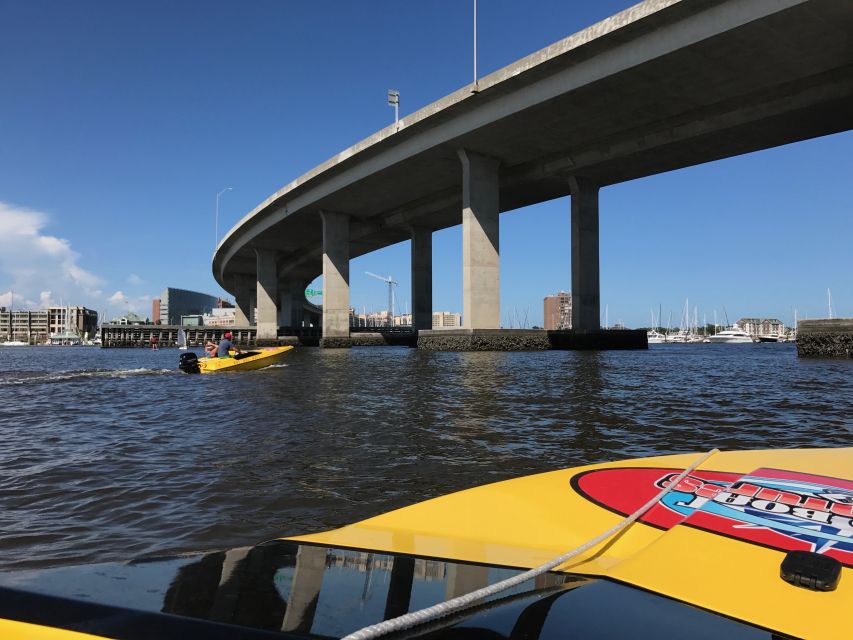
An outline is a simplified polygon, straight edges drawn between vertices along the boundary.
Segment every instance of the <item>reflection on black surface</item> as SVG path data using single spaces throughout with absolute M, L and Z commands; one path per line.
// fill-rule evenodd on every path
M 274 575 L 282 567 L 293 566 L 294 558 L 291 545 L 266 544 L 246 549 L 237 549 L 205 555 L 198 562 L 180 568 L 170 585 L 163 604 L 163 612 L 266 629 L 279 629 L 287 606 L 275 586 Z
M 274 541 L 256 547 L 209 554 L 178 569 L 167 590 L 162 612 L 264 629 L 333 637 L 460 595 L 515 574 L 517 570 L 460 563 L 296 544 L 283 541 Z M 548 574 L 526 588 L 560 585 L 567 578 Z
M 440 602 L 520 573 L 515 569 L 301 544 L 274 540 L 261 545 L 202 555 L 116 565 L 84 566 L 18 574 L 9 585 L 0 574 L 0 616 L 127 639 L 202 637 L 209 638 L 340 637 L 363 627 Z M 635 637 L 746 640 L 769 640 L 772 634 L 632 587 L 560 574 L 545 574 L 454 615 L 411 630 L 401 637 L 547 640 L 553 638 L 631 638 Z

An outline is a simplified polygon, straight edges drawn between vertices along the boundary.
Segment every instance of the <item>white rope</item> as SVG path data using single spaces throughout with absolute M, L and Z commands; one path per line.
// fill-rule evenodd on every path
M 578 547 L 567 552 L 537 567 L 502 581 L 438 604 L 372 625 L 363 628 L 345 636 L 342 640 L 369 640 L 392 632 L 404 630 L 450 614 L 468 607 L 483 599 L 527 581 L 560 565 L 625 529 L 656 504 L 691 472 L 720 450 L 716 448 L 704 454 L 656 495 L 632 514 L 613 527 Z

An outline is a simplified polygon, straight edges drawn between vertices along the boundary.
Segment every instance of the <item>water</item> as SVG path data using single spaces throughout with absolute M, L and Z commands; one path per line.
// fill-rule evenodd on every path
M 192 376 L 177 372 L 178 350 L 115 350 L 79 347 L 0 348 L 0 570 L 54 566 L 247 545 L 274 537 L 329 528 L 458 489 L 539 471 L 627 457 L 703 450 L 784 447 L 849 446 L 853 443 L 853 361 L 797 359 L 794 345 L 656 345 L 644 352 L 429 353 L 407 348 L 297 349 L 278 367 L 240 374 Z

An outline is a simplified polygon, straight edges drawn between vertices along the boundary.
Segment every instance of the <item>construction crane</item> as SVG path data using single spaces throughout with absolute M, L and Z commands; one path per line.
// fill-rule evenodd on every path
M 399 284 L 390 276 L 386 278 L 368 271 L 364 272 L 370 276 L 382 281 L 388 284 L 388 326 L 393 328 L 394 320 L 393 310 L 394 306 L 394 294 L 393 287 Z

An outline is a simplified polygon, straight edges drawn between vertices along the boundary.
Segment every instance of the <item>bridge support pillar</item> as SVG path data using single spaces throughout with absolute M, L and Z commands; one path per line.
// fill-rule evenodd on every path
M 600 327 L 599 237 L 599 186 L 583 178 L 574 177 L 570 179 L 571 195 L 572 293 L 572 330 L 577 331 L 598 331 Z
M 250 277 L 241 277 L 235 284 L 235 326 L 246 327 L 251 325 L 251 308 L 252 282 Z
M 470 329 L 496 329 L 500 327 L 499 223 L 499 160 L 462 149 L 458 151 L 463 169 L 463 327 Z
M 277 337 L 278 319 L 278 288 L 277 255 L 275 251 L 262 249 L 256 249 L 257 267 L 257 273 L 256 294 L 257 298 L 256 339 L 259 344 L 275 342 Z
M 415 331 L 432 329 L 432 232 L 429 228 L 417 227 L 411 227 L 411 271 L 412 293 L 412 327 Z
M 290 293 L 291 305 L 290 326 L 300 330 L 303 326 L 304 316 L 304 305 L 306 301 L 305 292 L 305 285 L 300 282 L 293 286 Z
M 305 299 L 305 286 L 300 282 L 288 282 L 280 291 L 279 326 L 290 327 L 292 332 L 296 333 L 302 326 L 303 314 L 303 310 Z
M 278 306 L 277 321 L 279 327 L 288 327 L 292 326 L 291 324 L 293 301 L 289 288 L 285 286 L 284 288 L 279 289 L 278 294 L 279 305 Z
M 348 214 L 326 211 L 321 211 L 323 226 L 323 310 L 321 347 L 351 347 L 349 327 L 350 292 L 349 281 L 349 218 Z

